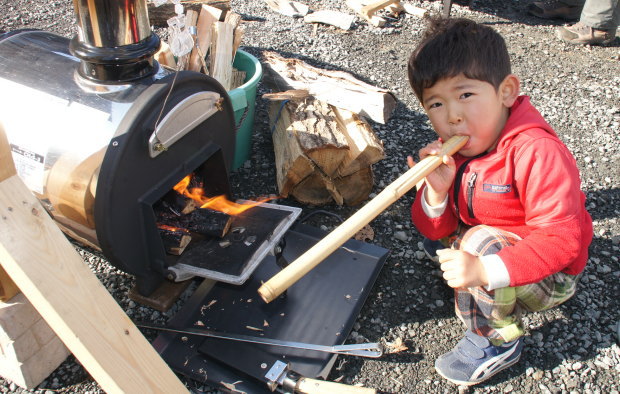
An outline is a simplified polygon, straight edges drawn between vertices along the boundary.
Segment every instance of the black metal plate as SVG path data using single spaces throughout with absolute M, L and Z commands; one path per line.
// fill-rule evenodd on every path
M 261 206 L 257 206 L 249 210 L 233 217 L 230 231 L 222 238 L 209 238 L 192 245 L 192 243 L 177 261 L 180 263 L 228 275 L 237 276 L 241 275 L 257 248 L 269 239 L 279 224 L 291 215 L 290 211 L 279 210 Z M 230 242 L 229 246 L 221 247 L 221 242 Z M 237 232 L 235 228 L 244 228 L 243 233 Z M 254 237 L 252 242 L 248 245 L 248 237 Z
M 209 292 L 197 292 L 186 305 L 170 322 L 170 326 L 177 328 L 194 327 L 197 322 L 213 330 L 302 342 L 331 345 L 344 343 L 388 255 L 386 249 L 351 239 L 289 289 L 284 297 L 267 304 L 262 301 L 256 291 L 260 284 L 273 276 L 279 269 L 275 258 L 268 256 L 242 287 L 219 283 Z M 289 362 L 292 370 L 311 378 L 326 378 L 337 357 L 333 354 L 206 338 L 198 338 L 166 333 L 159 336 L 153 344 L 169 365 L 178 372 L 199 380 L 205 380 L 213 384 L 231 383 L 231 371 L 237 372 L 237 389 L 241 389 L 246 382 L 254 387 L 256 382 L 247 381 L 249 375 L 260 381 L 277 360 Z M 325 235 L 322 231 L 308 225 L 298 225 L 286 233 L 284 256 L 291 262 Z M 257 331 L 245 327 L 254 327 L 263 331 Z M 233 367 L 227 368 L 215 360 Z

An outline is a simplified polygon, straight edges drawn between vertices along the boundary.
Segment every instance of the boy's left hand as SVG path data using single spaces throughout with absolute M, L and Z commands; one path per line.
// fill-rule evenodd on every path
M 466 287 L 475 287 L 488 285 L 488 281 L 485 269 L 481 261 L 478 257 L 466 252 L 460 250 L 446 249 L 441 249 L 436 251 L 441 265 L 440 267 L 443 272 L 443 277 L 447 282 L 449 286 L 453 288 Z

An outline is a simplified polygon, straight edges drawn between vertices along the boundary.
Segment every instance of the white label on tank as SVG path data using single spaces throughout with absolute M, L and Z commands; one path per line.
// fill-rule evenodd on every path
M 12 155 L 16 170 L 20 177 L 29 189 L 40 194 L 43 194 L 44 173 L 44 156 L 41 155 L 13 144 L 11 144 Z

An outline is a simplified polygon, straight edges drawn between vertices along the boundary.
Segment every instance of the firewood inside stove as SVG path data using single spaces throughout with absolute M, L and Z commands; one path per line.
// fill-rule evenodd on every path
M 165 225 L 159 225 L 158 228 L 161 237 L 166 251 L 168 254 L 177 255 L 181 255 L 192 239 L 189 231 Z
M 205 208 L 197 208 L 190 213 L 185 215 L 177 215 L 173 212 L 161 211 L 157 213 L 158 217 L 158 224 L 172 227 L 203 235 L 220 238 L 224 237 L 230 229 L 233 217 L 225 213 Z
M 193 199 L 180 194 L 173 190 L 170 192 L 163 198 L 162 203 L 163 209 L 168 210 L 177 215 L 177 216 L 189 214 L 199 206 L 199 203 Z
M 225 213 L 205 208 L 199 208 L 186 215 L 188 219 L 188 224 L 186 228 L 190 231 L 205 235 L 221 238 L 227 234 L 231 226 L 232 220 L 232 216 Z

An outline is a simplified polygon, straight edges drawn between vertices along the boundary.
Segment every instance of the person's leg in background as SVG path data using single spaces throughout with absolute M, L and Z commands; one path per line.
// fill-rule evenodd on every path
M 573 44 L 590 45 L 594 44 L 605 45 L 610 43 L 615 40 L 617 28 L 620 23 L 620 0 L 586 0 L 580 16 L 579 22 L 571 26 L 561 27 L 557 29 L 557 36 L 564 41 Z
M 583 9 L 585 0 L 544 0 L 542 1 L 536 1 L 530 4 L 527 9 L 528 13 L 543 19 L 561 19 L 569 21 L 578 20 Z

